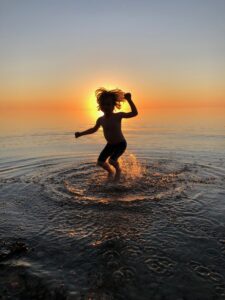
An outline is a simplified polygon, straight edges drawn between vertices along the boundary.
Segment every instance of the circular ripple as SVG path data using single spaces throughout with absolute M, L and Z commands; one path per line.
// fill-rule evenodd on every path
M 145 262 L 149 269 L 150 270 L 154 272 L 159 274 L 172 275 L 175 268 L 177 264 L 176 262 L 167 257 L 162 257 L 155 255 L 150 258 L 148 258 Z
M 194 215 L 192 216 L 186 216 L 178 217 L 174 223 L 174 225 L 178 228 L 184 233 L 190 236 L 195 237 L 212 237 L 217 236 L 217 228 L 219 228 L 219 224 L 216 220 L 211 218 L 209 219 L 204 218 L 200 217 L 195 217 Z
M 119 286 L 123 289 L 133 286 L 137 283 L 138 291 L 142 289 L 140 277 L 144 279 L 143 285 L 155 278 L 164 280 L 176 278 L 178 286 L 184 286 L 188 281 L 180 275 L 181 264 L 186 261 L 191 262 L 185 265 L 192 276 L 199 284 L 203 281 L 212 283 L 217 291 L 218 295 L 224 295 L 224 264 L 225 242 L 222 212 L 215 211 L 211 212 L 214 205 L 210 206 L 210 199 L 214 203 L 211 194 L 217 196 L 216 189 L 220 187 L 221 196 L 225 195 L 222 183 L 223 176 L 215 173 L 211 168 L 169 160 L 145 161 L 138 161 L 134 156 L 130 156 L 121 162 L 124 173 L 120 183 L 107 182 L 105 171 L 97 167 L 94 162 L 86 163 L 81 163 L 73 167 L 69 164 L 62 163 L 36 170 L 31 174 L 16 178 L 4 181 L 0 180 L 0 184 L 11 191 L 14 184 L 16 206 L 25 225 L 20 229 L 19 234 L 29 228 L 29 240 L 33 239 L 38 248 L 30 254 L 36 261 L 34 270 L 51 269 L 53 274 L 58 266 L 68 282 L 80 286 L 85 286 L 86 278 L 90 278 L 92 287 L 96 285 L 96 291 L 109 287 L 113 290 Z M 3 255 L 8 255 L 7 249 L 3 248 Z M 63 203 L 70 203 L 62 209 Z M 126 202 L 133 202 L 129 206 Z M 53 202 L 56 198 L 57 203 Z
M 197 274 L 195 275 L 197 275 L 205 280 L 211 281 L 215 286 L 216 284 L 217 289 L 219 289 L 223 287 L 223 291 L 225 290 L 224 279 L 224 275 L 220 273 L 215 271 L 212 266 L 206 266 L 195 261 L 191 261 L 190 263 L 189 261 L 189 268 Z
M 201 172 L 201 167 L 195 165 L 168 160 L 159 160 L 151 162 L 137 160 L 134 155 L 130 155 L 121 160 L 123 173 L 120 182 L 107 181 L 106 172 L 100 168 L 93 162 L 80 164 L 75 167 L 71 168 L 71 164 L 60 169 L 49 172 L 48 176 L 41 180 L 42 184 L 46 186 L 46 191 L 53 195 L 55 199 L 73 199 L 77 201 L 94 201 L 106 203 L 118 201 L 123 201 L 127 202 L 145 200 L 149 200 L 158 201 L 166 199 L 176 199 L 176 207 L 177 211 L 183 210 L 187 204 L 194 214 L 202 210 L 203 206 L 201 200 L 203 193 L 198 190 L 190 193 L 194 186 L 205 184 L 214 184 L 217 178 L 203 172 Z
M 164 162 L 162 167 L 158 161 L 151 164 L 141 163 L 137 160 L 135 156 L 131 155 L 125 160 L 125 159 L 121 162 L 123 173 L 120 182 L 107 181 L 106 172 L 98 167 L 97 167 L 95 163 L 87 163 L 78 165 L 77 168 L 66 168 L 57 172 L 50 174 L 45 182 L 47 189 L 52 193 L 56 194 L 60 198 L 63 196 L 67 198 L 78 200 L 92 200 L 107 203 L 112 200 L 119 201 L 128 201 L 151 200 L 157 201 L 170 198 L 178 198 L 185 195 L 186 181 L 186 175 L 187 169 L 184 165 L 167 162 L 169 163 Z

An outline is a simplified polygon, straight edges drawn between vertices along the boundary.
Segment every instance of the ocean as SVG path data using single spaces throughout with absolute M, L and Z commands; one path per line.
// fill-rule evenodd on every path
M 74 132 L 85 130 L 94 124 L 94 116 L 80 118 L 81 114 L 76 111 L 69 113 L 58 112 L 54 117 L 43 115 L 19 117 L 15 112 L 9 116 L 3 115 L 0 122 L 0 254 L 0 299 L 129 299 L 200 300 L 225 299 L 225 110 L 199 109 L 162 111 L 158 110 L 141 111 L 137 117 L 123 120 L 123 131 L 128 144 L 127 150 L 120 160 L 123 172 L 120 182 L 107 182 L 105 171 L 96 165 L 96 160 L 105 143 L 101 130 L 95 134 L 74 139 Z

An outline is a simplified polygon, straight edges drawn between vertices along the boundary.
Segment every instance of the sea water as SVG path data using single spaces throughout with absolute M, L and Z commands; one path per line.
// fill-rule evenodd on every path
M 14 128 L 7 117 L 1 125 L 0 196 L 0 263 L 1 267 L 0 296 L 13 299 L 200 299 L 225 299 L 225 161 L 225 125 L 223 112 L 214 111 L 164 113 L 139 112 L 138 117 L 123 121 L 124 133 L 128 143 L 128 148 L 120 160 L 123 171 L 120 182 L 107 182 L 105 171 L 96 166 L 96 160 L 105 143 L 101 130 L 94 135 L 74 139 L 74 131 L 84 130 L 93 125 L 90 121 L 77 120 L 77 112 L 73 116 L 54 123 L 46 122 L 17 122 Z

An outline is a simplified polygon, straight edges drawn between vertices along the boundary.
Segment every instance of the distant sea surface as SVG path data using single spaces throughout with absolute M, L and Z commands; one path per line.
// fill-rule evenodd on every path
M 225 111 L 210 109 L 182 110 L 172 111 L 149 110 L 141 111 L 137 117 L 123 120 L 123 131 L 128 144 L 127 150 L 120 160 L 123 170 L 121 181 L 117 183 L 107 182 L 105 171 L 96 166 L 96 160 L 105 143 L 101 129 L 95 134 L 74 139 L 74 132 L 87 129 L 94 125 L 95 117 L 89 112 L 59 113 L 53 117 L 39 114 L 34 117 L 28 114 L 20 117 L 15 113 L 8 116 L 3 113 L 0 123 L 0 274 L 0 297 L 14 299 L 161 299 L 171 300 L 182 299 L 190 300 L 225 299 L 225 117 Z

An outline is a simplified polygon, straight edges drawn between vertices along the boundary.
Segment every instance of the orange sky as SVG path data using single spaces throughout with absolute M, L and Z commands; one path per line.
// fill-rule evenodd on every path
M 189 108 L 202 107 L 225 107 L 225 103 L 224 99 L 225 91 L 221 90 L 213 91 L 206 89 L 189 89 L 186 87 L 180 90 L 174 88 L 162 87 L 162 91 L 156 87 L 145 91 L 133 85 L 133 89 L 124 89 L 118 85 L 102 84 L 95 87 L 88 87 L 78 90 L 70 88 L 63 90 L 58 89 L 58 92 L 46 93 L 40 92 L 33 95 L 31 91 L 26 91 L 23 93 L 11 94 L 9 98 L 3 97 L 0 102 L 0 111 L 11 110 L 20 110 L 24 111 L 39 110 L 55 111 L 60 110 L 88 110 L 92 109 L 95 110 L 97 106 L 94 92 L 96 88 L 102 86 L 112 88 L 121 88 L 126 92 L 132 92 L 132 98 L 140 109 L 155 108 L 180 108 L 185 107 Z
M 81 109 L 88 110 L 96 108 L 94 93 L 98 87 L 119 88 L 127 92 L 131 92 L 135 102 L 140 109 L 153 108 L 204 107 L 225 107 L 225 70 L 224 65 L 225 57 L 224 50 L 225 6 L 224 1 L 180 1 L 176 0 L 166 1 L 121 1 L 117 0 L 106 2 L 102 0 L 92 1 L 70 1 L 65 4 L 61 2 L 53 6 L 45 1 L 29 1 L 22 0 L 17 2 L 4 1 L 1 5 L 0 16 L 1 20 L 0 33 L 2 40 L 0 54 L 0 112 L 14 110 L 29 111 L 33 110 L 46 111 L 55 111 Z

